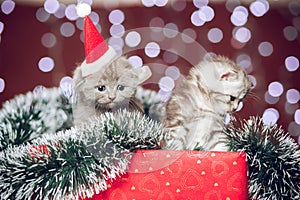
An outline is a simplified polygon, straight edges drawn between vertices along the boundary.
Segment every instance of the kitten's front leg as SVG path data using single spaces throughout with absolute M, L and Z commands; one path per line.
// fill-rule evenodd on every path
M 181 126 L 176 126 L 178 127 L 168 128 L 166 130 L 164 141 L 165 142 L 164 147 L 165 149 L 174 150 L 183 150 L 185 149 L 186 139 L 186 130 Z

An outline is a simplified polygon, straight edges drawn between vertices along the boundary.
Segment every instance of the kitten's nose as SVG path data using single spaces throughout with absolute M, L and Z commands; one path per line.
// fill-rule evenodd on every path
M 112 101 L 117 97 L 115 96 L 109 96 L 108 98 Z

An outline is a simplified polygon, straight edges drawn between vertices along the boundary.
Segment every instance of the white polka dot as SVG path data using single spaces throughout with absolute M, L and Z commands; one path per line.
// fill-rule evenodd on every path
M 217 28 L 214 28 L 210 29 L 208 33 L 208 37 L 209 41 L 211 41 L 213 43 L 219 43 L 223 38 L 223 33 L 221 29 Z
M 62 24 L 60 28 L 60 32 L 62 36 L 63 35 L 65 37 L 71 37 L 75 32 L 75 26 L 70 22 L 66 22 Z
M 264 124 L 268 126 L 272 126 L 272 125 L 276 124 L 276 123 L 279 118 L 279 113 L 276 109 L 272 108 L 269 108 L 265 110 L 262 117 L 263 121 Z
M 65 15 L 67 18 L 68 19 L 72 21 L 76 20 L 78 17 L 77 13 L 76 6 L 75 4 L 71 4 L 67 6 L 65 10 Z
M 296 28 L 292 26 L 288 26 L 284 28 L 283 31 L 284 36 L 288 41 L 292 41 L 296 40 L 298 36 L 298 32 Z
M 282 95 L 280 94 L 282 94 L 284 90 L 283 86 L 280 82 L 276 81 L 271 83 L 270 83 L 268 87 L 268 91 L 270 95 L 274 97 L 278 97 Z
M 296 71 L 299 67 L 299 61 L 297 57 L 294 56 L 290 56 L 286 58 L 285 61 L 285 65 L 286 69 L 290 72 L 292 72 Z
M 4 91 L 5 87 L 5 83 L 4 79 L 0 78 L 0 93 L 2 93 Z
M 55 65 L 54 60 L 52 58 L 48 57 L 44 57 L 40 59 L 38 63 L 38 65 L 39 69 L 43 72 L 48 72 L 52 71 Z
M 205 21 L 206 20 L 202 19 L 200 14 L 202 14 L 198 12 L 200 11 L 194 11 L 191 16 L 191 20 L 192 24 L 196 26 L 200 26 L 204 25 Z
M 141 41 L 141 36 L 138 32 L 134 31 L 132 31 L 128 33 L 125 38 L 125 42 L 127 46 L 131 47 L 135 47 L 139 45 Z
M 300 125 L 300 109 L 297 109 L 294 115 L 294 119 L 297 124 Z
M 153 58 L 158 56 L 160 52 L 160 47 L 157 43 L 153 42 L 148 43 L 145 47 L 145 53 L 148 57 Z
M 258 50 L 260 54 L 261 55 L 265 57 L 270 56 L 273 52 L 273 45 L 269 42 L 263 42 L 259 44 L 258 49 Z
M 133 67 L 137 68 L 142 67 L 143 63 L 143 61 L 141 57 L 135 55 L 130 57 L 129 56 L 128 60 L 131 64 Z
M 125 18 L 124 12 L 118 9 L 116 10 L 114 10 L 110 12 L 109 17 L 109 21 L 113 24 L 120 24 L 124 22 Z
M 175 85 L 174 80 L 171 78 L 167 76 L 162 77 L 159 81 L 158 84 L 161 90 L 168 92 L 172 91 L 174 89 Z
M 287 102 L 293 104 L 298 103 L 299 99 L 300 99 L 300 95 L 298 90 L 294 89 L 289 89 L 286 94 L 286 96 Z
M 115 37 L 122 37 L 124 35 L 125 31 L 125 29 L 123 25 L 119 24 L 113 24 L 110 29 L 110 34 Z
M 173 80 L 177 80 L 180 76 L 180 70 L 175 66 L 171 66 L 167 68 L 165 72 L 165 75 L 173 79 Z

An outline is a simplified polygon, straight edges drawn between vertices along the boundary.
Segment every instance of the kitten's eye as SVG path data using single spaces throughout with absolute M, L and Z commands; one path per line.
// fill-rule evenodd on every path
M 236 99 L 236 97 L 232 96 L 230 96 L 230 101 L 235 101 Z
M 107 88 L 104 86 L 99 86 L 97 87 L 98 91 L 102 92 Z
M 118 85 L 117 88 L 119 91 L 123 91 L 125 87 L 122 85 Z

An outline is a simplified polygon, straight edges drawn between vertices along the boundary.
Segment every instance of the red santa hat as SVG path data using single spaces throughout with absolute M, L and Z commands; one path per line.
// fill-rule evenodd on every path
M 96 28 L 91 19 L 87 16 L 85 17 L 84 26 L 84 42 L 86 58 L 82 64 L 81 66 L 82 76 L 85 77 L 90 75 L 100 70 L 104 67 L 108 65 L 110 63 L 115 59 L 117 55 L 115 51 L 112 47 L 108 45 Z

